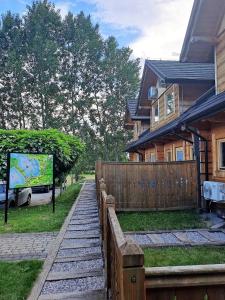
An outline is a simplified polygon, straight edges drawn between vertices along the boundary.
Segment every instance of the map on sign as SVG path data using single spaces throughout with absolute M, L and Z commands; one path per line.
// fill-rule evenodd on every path
M 36 186 L 49 185 L 53 184 L 53 155 L 41 154 L 30 154 L 10 153 L 10 159 L 9 182 L 9 189 L 14 188 L 31 187 Z

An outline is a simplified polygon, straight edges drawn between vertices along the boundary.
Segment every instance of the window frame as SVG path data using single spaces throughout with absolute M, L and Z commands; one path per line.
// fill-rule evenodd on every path
M 159 100 L 158 100 L 153 104 L 152 109 L 153 119 L 153 123 L 158 123 L 160 119 L 159 110 Z M 155 112 L 157 108 L 158 110 L 158 120 L 156 120 L 156 116 Z
M 224 166 L 222 166 L 222 159 L 223 161 L 222 154 L 222 146 L 223 142 L 225 145 L 225 139 L 221 139 L 217 140 L 217 147 L 218 163 L 218 170 L 221 171 L 225 171 L 225 160 L 224 162 Z
M 156 163 L 156 153 L 152 153 L 154 152 L 150 153 L 150 162 L 154 163 L 155 161 Z M 152 160 L 152 157 L 154 157 L 154 160 Z
M 168 162 L 172 162 L 173 161 L 173 157 L 172 153 L 173 155 L 172 149 L 168 149 L 167 151 L 166 149 L 166 161 Z M 169 159 L 168 155 L 170 153 L 171 154 L 171 158 L 169 161 L 168 157 Z
M 175 95 L 174 88 L 172 92 L 165 93 L 165 115 L 168 116 L 174 113 L 175 113 Z M 168 112 L 168 96 L 170 96 L 173 95 L 173 110 L 170 112 Z

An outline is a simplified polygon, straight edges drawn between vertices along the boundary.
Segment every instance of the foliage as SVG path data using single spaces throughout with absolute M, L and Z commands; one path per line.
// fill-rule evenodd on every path
M 153 249 L 153 248 L 144 249 L 145 267 L 153 267 L 174 266 L 194 265 L 215 264 L 225 264 L 225 247 L 213 246 L 197 246 L 195 247 L 175 247 L 157 248 Z
M 9 262 L 0 262 L 0 274 L 1 272 L 0 281 L 0 300 L 21 300 L 26 299 L 37 276 L 41 269 L 43 262 L 41 261 L 37 261 L 33 260 L 33 261 Z
M 127 47 L 119 47 L 115 38 L 110 37 L 105 40 L 100 33 L 98 24 L 93 24 L 90 16 L 86 16 L 81 11 L 77 16 L 70 12 L 62 19 L 60 13 L 50 1 L 46 0 L 33 2 L 27 9 L 23 16 L 15 15 L 9 12 L 2 16 L 0 24 L 0 129 L 45 129 L 54 128 L 71 134 L 80 136 L 87 146 L 86 151 L 86 163 L 79 164 L 86 169 L 92 169 L 96 159 L 101 158 L 105 160 L 121 160 L 125 157 L 123 150 L 128 139 L 128 135 L 124 128 L 124 117 L 126 106 L 126 101 L 130 98 L 136 97 L 139 83 L 139 60 L 132 58 L 132 51 Z
M 1 179 L 5 178 L 6 174 L 6 169 L 7 161 L 6 156 L 8 152 L 18 152 L 25 153 L 29 152 L 34 153 L 38 153 L 55 154 L 55 162 L 56 176 L 61 176 L 64 174 L 69 172 L 73 167 L 78 158 L 79 154 L 81 154 L 84 149 L 84 144 L 80 140 L 80 139 L 74 136 L 62 133 L 56 130 L 44 130 L 40 131 L 30 130 L 0 130 L 0 177 Z
M 119 213 L 118 218 L 122 228 L 125 231 L 140 231 L 163 230 L 181 229 L 185 229 L 202 228 L 207 226 L 196 211 L 164 211 L 160 212 L 138 212 L 140 213 L 135 212 Z
M 8 218 L 8 225 L 3 224 L 4 212 L 0 210 L 0 218 L 2 219 L 2 223 L 0 223 L 0 233 L 21 232 L 41 232 L 58 231 L 61 227 L 79 192 L 82 185 L 78 183 L 68 187 L 62 194 L 56 198 L 56 206 L 55 213 L 52 213 L 52 204 L 43 205 L 26 207 L 12 208 L 9 209 Z

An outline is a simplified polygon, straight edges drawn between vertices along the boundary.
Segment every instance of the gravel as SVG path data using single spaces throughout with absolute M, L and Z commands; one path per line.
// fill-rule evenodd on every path
M 197 232 L 188 231 L 187 230 L 186 235 L 189 241 L 190 240 L 191 242 L 198 243 L 204 243 L 209 241 L 203 236 Z
M 92 259 L 94 260 L 80 261 L 72 262 L 58 263 L 54 263 L 52 267 L 51 272 L 73 272 L 78 270 L 87 271 L 103 269 L 103 259 Z
M 91 238 L 89 239 L 64 239 L 61 244 L 61 247 L 69 247 L 73 248 L 75 246 L 76 248 L 76 246 L 81 244 L 86 246 L 91 244 L 95 244 L 99 245 L 100 243 L 100 239 L 96 238 Z
M 221 232 L 215 232 L 217 231 L 211 232 L 209 231 L 207 235 L 211 238 L 210 239 L 216 242 L 225 242 L 225 234 Z
M 133 239 L 140 245 L 151 245 L 152 243 L 151 239 L 145 234 L 133 234 L 131 235 L 125 235 L 128 237 Z
M 101 247 L 99 246 L 95 247 L 84 248 L 70 249 L 59 249 L 57 257 L 61 257 L 82 256 L 88 254 L 97 254 L 101 253 Z
M 98 276 L 94 277 L 90 277 L 75 279 L 64 280 L 52 281 L 46 281 L 42 290 L 41 294 L 49 294 L 53 293 L 53 294 L 57 293 L 70 292 L 81 292 L 95 290 L 99 290 L 104 288 L 104 277 L 102 276 Z
M 71 230 L 66 232 L 64 237 L 67 238 L 76 238 L 80 236 L 84 236 L 88 234 L 90 237 L 91 235 L 96 236 L 96 235 L 100 236 L 100 231 L 98 230 L 89 230 L 88 232 L 86 231 L 77 231 Z
M 169 244 L 182 244 L 182 242 L 175 237 L 172 233 L 163 233 L 159 234 L 159 235 L 161 239 L 162 239 L 164 243 Z

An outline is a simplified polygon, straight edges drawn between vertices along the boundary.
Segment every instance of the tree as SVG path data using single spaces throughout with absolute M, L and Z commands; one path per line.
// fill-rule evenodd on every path
M 36 113 L 32 115 L 31 124 L 32 128 L 58 128 L 57 111 L 57 102 L 59 87 L 58 76 L 60 51 L 59 46 L 61 27 L 61 18 L 59 12 L 55 10 L 55 5 L 45 0 L 41 1 L 33 2 L 32 6 L 28 6 L 28 11 L 25 16 L 24 19 L 25 32 L 27 41 L 27 51 L 26 68 L 33 78 L 33 83 L 30 90 L 33 100 L 33 106 Z
M 106 160 L 118 160 L 122 158 L 125 144 L 127 141 L 128 136 L 124 128 L 124 117 L 126 105 L 126 100 L 130 98 L 134 98 L 136 95 L 139 83 L 139 59 L 133 60 L 131 58 L 132 51 L 128 47 L 119 48 L 114 37 L 110 37 L 104 44 L 104 55 L 101 64 L 101 79 L 100 84 L 97 84 L 97 88 L 90 112 L 90 119 L 92 128 L 95 128 L 96 134 L 101 142 L 103 151 L 102 154 L 102 158 Z

